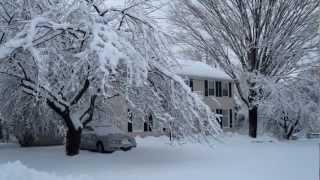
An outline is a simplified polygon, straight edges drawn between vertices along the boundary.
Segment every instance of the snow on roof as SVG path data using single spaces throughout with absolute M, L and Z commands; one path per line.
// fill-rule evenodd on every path
M 225 73 L 221 68 L 217 67 L 212 67 L 209 65 L 205 63 L 197 61 L 185 60 L 182 60 L 178 61 L 179 65 L 173 69 L 178 73 L 176 74 L 183 75 L 197 77 L 204 78 L 219 79 L 228 80 L 232 80 L 230 76 Z

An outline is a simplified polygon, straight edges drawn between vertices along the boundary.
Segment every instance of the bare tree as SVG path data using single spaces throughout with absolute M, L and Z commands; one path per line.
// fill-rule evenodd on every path
M 270 81 L 276 83 L 303 69 L 309 68 L 313 64 L 304 62 L 307 56 L 319 46 L 319 17 L 320 1 L 316 0 L 301 0 L 299 1 L 289 0 L 187 0 L 183 0 L 175 3 L 172 18 L 174 23 L 180 28 L 179 35 L 183 42 L 192 47 L 205 54 L 213 61 L 220 66 L 235 80 L 238 93 L 242 100 L 247 106 L 249 110 L 249 134 L 252 138 L 257 136 L 257 115 L 259 104 L 264 98 L 268 96 L 263 90 L 265 85 L 261 82 Z
M 82 0 L 61 0 L 55 1 L 31 0 L 6 0 L 0 2 L 0 21 L 4 23 L 0 27 L 1 38 L 0 47 L 0 76 L 10 81 L 15 80 L 13 87 L 6 85 L 0 87 L 2 92 L 12 91 L 12 96 L 8 97 L 7 101 L 16 101 L 16 94 L 27 94 L 38 99 L 55 112 L 62 118 L 67 128 L 66 139 L 66 155 L 75 155 L 79 153 L 79 148 L 82 128 L 92 121 L 97 99 L 107 101 L 111 98 L 121 95 L 126 96 L 128 87 L 136 87 L 143 86 L 147 81 L 149 70 L 155 67 L 161 67 L 170 65 L 170 59 L 166 57 L 165 39 L 157 29 L 153 21 L 148 15 L 158 8 L 153 6 L 149 0 L 140 0 L 124 1 L 120 7 L 106 1 Z M 201 124 L 210 121 L 214 121 L 208 108 L 199 100 L 192 95 L 187 89 L 185 99 L 192 101 L 195 105 L 186 109 L 180 111 L 191 111 L 196 118 L 178 119 L 189 124 L 188 128 L 193 128 L 192 123 L 197 122 Z M 160 68 L 162 73 L 174 77 L 174 81 L 180 84 L 184 82 L 171 72 L 164 71 L 168 68 Z M 11 106 L 4 106 L 1 111 L 6 111 Z M 205 113 L 205 118 L 200 118 L 199 113 Z M 25 106 L 25 104 L 9 103 L 18 106 Z M 196 107 L 202 111 L 192 111 Z M 214 127 L 211 132 L 219 132 Z M 161 94 L 161 90 L 155 93 Z M 159 98 L 152 101 L 162 100 Z M 156 88 L 150 85 L 149 88 Z

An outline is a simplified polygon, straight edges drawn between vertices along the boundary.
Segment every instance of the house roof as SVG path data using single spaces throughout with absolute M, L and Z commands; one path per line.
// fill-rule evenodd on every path
M 185 60 L 180 60 L 178 61 L 179 65 L 173 69 L 178 73 L 176 74 L 182 75 L 195 77 L 204 78 L 217 79 L 228 80 L 232 80 L 232 78 L 224 72 L 221 68 L 217 67 L 212 67 L 209 65 L 205 63 L 197 61 Z

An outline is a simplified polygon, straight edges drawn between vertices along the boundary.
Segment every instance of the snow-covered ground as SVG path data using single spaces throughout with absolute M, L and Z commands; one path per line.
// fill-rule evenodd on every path
M 20 148 L 15 145 L 10 145 L 0 144 L 0 180 L 102 180 L 108 179 L 115 180 L 166 180 L 214 180 L 314 180 L 319 179 L 319 141 L 302 140 L 293 142 L 280 142 L 266 138 L 254 142 L 246 137 L 238 135 L 230 137 L 230 136 L 224 138 L 224 143 L 216 143 L 213 148 L 206 145 L 192 144 L 186 144 L 182 146 L 173 146 L 168 144 L 168 140 L 164 137 L 156 138 L 137 139 L 138 143 L 138 148 L 128 152 L 116 152 L 112 154 L 101 154 L 85 151 L 81 151 L 81 155 L 76 157 L 65 157 L 63 146 L 50 147 Z

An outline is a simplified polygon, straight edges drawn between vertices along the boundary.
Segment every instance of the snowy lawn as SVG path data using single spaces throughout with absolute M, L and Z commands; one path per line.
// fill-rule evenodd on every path
M 188 144 L 181 146 L 174 146 L 168 145 L 168 139 L 163 137 L 155 138 L 137 139 L 138 144 L 138 148 L 128 152 L 116 152 L 112 154 L 101 154 L 85 151 L 81 151 L 81 155 L 76 157 L 65 157 L 63 146 L 50 147 L 20 148 L 15 145 L 0 144 L 0 180 L 69 180 L 73 179 L 80 180 L 103 180 L 107 179 L 114 180 L 166 180 L 174 179 L 177 180 L 249 180 L 314 180 L 319 179 L 318 175 L 319 163 L 319 148 L 318 141 L 303 140 L 292 142 L 280 142 L 273 140 L 270 143 L 270 138 L 264 138 L 252 143 L 251 139 L 238 135 L 231 137 L 224 137 L 224 143 L 216 143 L 215 147 L 211 148 L 205 145 L 193 144 Z

